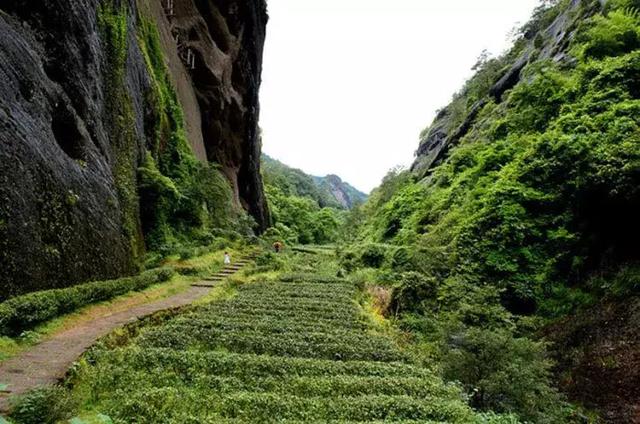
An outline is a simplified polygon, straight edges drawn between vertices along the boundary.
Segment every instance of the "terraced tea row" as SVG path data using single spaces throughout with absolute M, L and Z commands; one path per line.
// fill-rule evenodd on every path
M 429 417 L 437 421 L 450 422 L 457 422 L 471 415 L 469 410 L 459 400 L 442 398 L 424 400 L 408 396 L 369 395 L 354 397 L 333 396 L 329 397 L 304 397 L 270 393 L 238 392 L 217 394 L 213 392 L 203 393 L 199 390 L 191 390 L 178 387 L 161 387 L 132 393 L 128 390 L 120 392 L 121 400 L 114 400 L 113 408 L 118 408 L 124 416 L 144 416 L 146 420 L 137 422 L 173 423 L 198 422 L 216 422 L 217 418 L 226 417 L 244 420 L 253 423 L 269 423 L 284 420 L 317 421 L 340 420 L 354 420 L 358 421 L 406 419 L 420 420 Z
M 134 416 L 137 423 L 172 423 L 371 422 L 472 422 L 474 414 L 462 400 L 458 387 L 445 384 L 428 369 L 410 364 L 407 356 L 392 339 L 373 328 L 355 300 L 358 292 L 355 286 L 333 279 L 329 282 L 290 282 L 255 284 L 240 287 L 232 299 L 203 306 L 158 325 L 143 329 L 131 345 L 113 350 L 97 350 L 91 360 L 92 365 L 84 369 L 78 379 L 80 387 L 94 399 L 100 411 L 110 416 L 118 423 L 124 423 Z
M 200 374 L 249 378 L 263 378 L 274 376 L 294 375 L 303 376 L 352 376 L 397 378 L 404 377 L 429 378 L 433 374 L 427 369 L 402 362 L 341 361 L 307 358 L 283 357 L 249 354 L 242 354 L 223 352 L 203 352 L 189 351 L 183 352 L 170 349 L 144 349 L 134 346 L 124 349 L 101 352 L 97 358 L 97 362 L 102 369 L 114 369 L 119 367 L 139 370 L 166 369 L 187 376 Z

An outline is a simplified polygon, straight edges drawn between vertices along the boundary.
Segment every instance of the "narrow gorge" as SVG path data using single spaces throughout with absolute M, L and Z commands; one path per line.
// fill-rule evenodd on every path
M 640 424 L 640 0 L 532 0 L 528 6 L 500 0 L 401 1 L 271 0 L 268 14 L 266 0 L 4 0 L 0 8 L 0 424 L 273 423 Z M 488 26 L 511 20 L 518 10 L 532 17 L 511 31 L 505 50 L 495 55 L 484 50 L 465 78 L 455 79 L 456 37 L 493 42 Z M 401 131 L 404 116 L 432 122 L 413 140 Z M 430 104 L 443 86 L 464 81 L 439 110 Z M 385 48 L 395 27 L 406 45 L 391 54 Z M 404 154 L 404 139 L 410 138 L 404 165 L 374 170 Z M 448 26 L 450 36 L 432 43 L 436 23 Z M 278 16 L 273 47 L 267 43 L 267 22 Z M 272 107 L 285 112 L 261 115 L 260 96 Z M 432 53 L 444 45 L 449 57 Z

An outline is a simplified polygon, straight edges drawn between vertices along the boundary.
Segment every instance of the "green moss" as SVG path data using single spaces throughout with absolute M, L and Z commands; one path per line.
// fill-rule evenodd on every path
M 75 206 L 78 202 L 80 199 L 79 195 L 75 194 L 76 193 L 72 191 L 74 190 L 69 190 L 67 193 L 66 199 L 66 204 L 69 206 Z
M 98 20 L 107 54 L 108 68 L 106 90 L 107 107 L 112 135 L 112 146 L 115 152 L 114 162 L 112 166 L 116 187 L 118 191 L 118 198 L 122 212 L 122 222 L 123 232 L 129 240 L 134 260 L 139 263 L 144 253 L 144 245 L 139 218 L 139 203 L 137 189 L 137 142 L 134 130 L 134 116 L 132 103 L 125 86 L 125 70 L 128 48 L 128 32 L 127 28 L 128 14 L 125 6 L 117 7 L 110 1 L 104 1 L 98 11 Z

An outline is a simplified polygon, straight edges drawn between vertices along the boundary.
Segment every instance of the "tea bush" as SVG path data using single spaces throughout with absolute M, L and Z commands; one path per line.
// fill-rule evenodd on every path
M 87 283 L 63 289 L 55 289 L 36 292 L 12 298 L 0 304 L 0 335 L 18 335 L 23 331 L 33 328 L 37 325 L 92 303 L 108 300 L 131 291 L 139 291 L 155 284 L 167 281 L 175 274 L 172 268 L 161 268 L 144 272 L 138 276 L 128 277 L 113 280 Z
M 373 326 L 357 301 L 361 291 L 353 284 L 324 274 L 313 277 L 305 273 L 299 281 L 293 273 L 284 281 L 239 285 L 233 297 L 192 309 L 155 325 L 142 328 L 128 346 L 94 349 L 75 378 L 76 391 L 90 401 L 92 410 L 108 414 L 117 424 L 136 417 L 137 422 L 216 422 L 422 422 L 438 421 L 455 422 L 472 422 L 479 417 L 467 406 L 457 385 L 444 383 L 434 371 L 415 364 L 410 355 L 399 347 L 394 338 Z
M 42 388 L 36 389 L 18 398 L 13 407 L 10 418 L 15 424 L 54 424 L 62 420 L 71 418 L 77 406 L 76 402 L 68 391 L 58 386 L 48 386 Z

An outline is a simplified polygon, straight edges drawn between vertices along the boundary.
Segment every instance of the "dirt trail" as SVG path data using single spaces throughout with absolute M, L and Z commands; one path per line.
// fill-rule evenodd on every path
M 166 298 L 136 306 L 126 310 L 102 316 L 59 333 L 13 358 L 0 364 L 0 386 L 7 385 L 6 390 L 0 392 L 0 414 L 8 412 L 11 398 L 43 385 L 54 384 L 64 377 L 71 365 L 91 346 L 99 339 L 117 328 L 159 311 L 172 309 L 188 305 L 205 296 L 221 281 L 238 271 L 250 261 L 250 257 L 239 260 L 226 267 L 201 283 L 195 283 L 186 291 Z
M 55 383 L 63 377 L 74 361 L 99 338 L 106 335 L 114 329 L 156 312 L 187 305 L 208 294 L 210 289 L 201 287 L 191 287 L 189 290 L 164 299 L 137 306 L 131 309 L 113 314 L 104 316 L 60 333 L 15 357 L 3 362 L 0 366 L 0 383 L 9 385 L 0 398 L 0 412 L 7 412 L 9 406 L 9 398 L 26 392 L 40 386 Z

